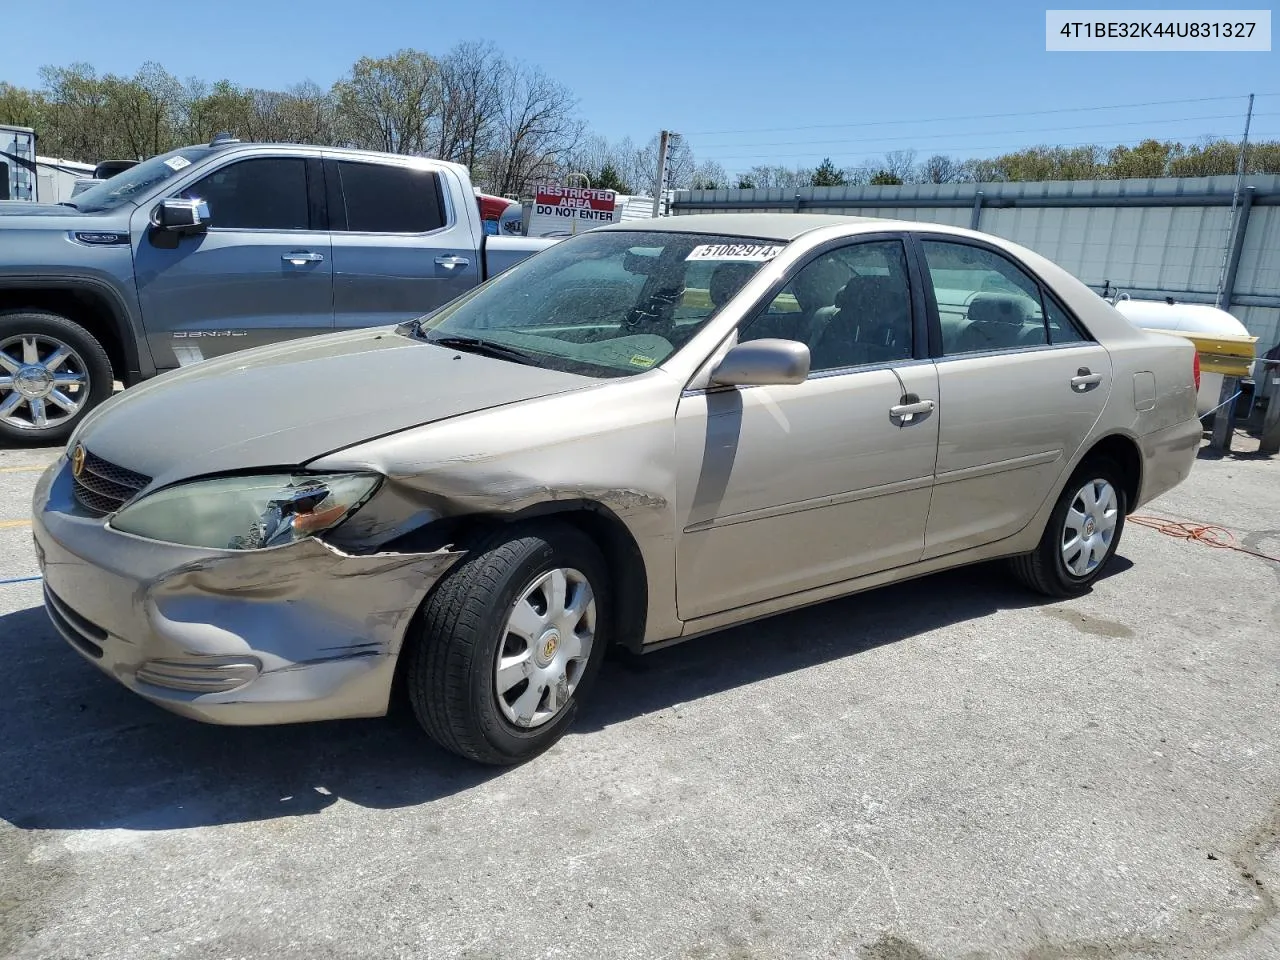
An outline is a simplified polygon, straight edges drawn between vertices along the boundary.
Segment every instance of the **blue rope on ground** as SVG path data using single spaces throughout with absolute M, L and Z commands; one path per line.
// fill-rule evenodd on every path
M 0 585 L 6 585 L 38 581 L 43 578 L 39 575 L 33 575 L 35 576 L 20 577 L 16 578 L 0 579 Z

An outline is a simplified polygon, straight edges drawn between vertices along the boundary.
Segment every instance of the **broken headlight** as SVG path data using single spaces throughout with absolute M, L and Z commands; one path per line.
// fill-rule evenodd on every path
M 288 544 L 336 526 L 373 495 L 382 478 L 373 474 L 295 474 L 228 477 L 190 482 L 162 489 L 122 509 L 110 521 L 110 526 L 121 531 L 156 540 L 189 546 L 236 550 L 253 550 Z

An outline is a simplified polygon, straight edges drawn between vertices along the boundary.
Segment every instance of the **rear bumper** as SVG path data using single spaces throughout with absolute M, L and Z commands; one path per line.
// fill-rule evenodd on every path
M 40 478 L 33 506 L 33 531 L 45 588 L 46 610 L 62 637 L 88 660 L 138 694 L 171 711 L 206 722 L 225 724 L 270 724 L 380 715 L 386 712 L 396 660 L 409 622 L 427 591 L 456 560 L 458 553 L 346 555 L 314 539 L 268 550 L 237 552 L 203 550 L 159 543 L 121 533 L 76 511 L 64 460 Z
M 1194 465 L 1202 439 L 1203 429 L 1200 419 L 1194 418 L 1144 436 L 1140 440 L 1143 462 L 1143 480 L 1138 501 L 1130 507 L 1136 509 L 1168 491 L 1185 480 Z

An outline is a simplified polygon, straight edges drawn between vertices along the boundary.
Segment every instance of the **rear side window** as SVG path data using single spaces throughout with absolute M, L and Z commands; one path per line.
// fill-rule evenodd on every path
M 441 199 L 438 173 L 431 171 L 401 166 L 347 161 L 339 161 L 338 166 L 345 206 L 347 231 L 377 233 L 423 233 L 440 229 L 446 225 Z
M 208 203 L 212 227 L 234 229 L 309 230 L 309 209 L 305 160 L 299 158 L 271 157 L 244 160 L 224 166 L 182 191 L 181 196 L 188 199 L 202 199 Z
M 1045 313 L 1048 327 L 1050 343 L 1054 344 L 1087 342 L 1088 338 L 1083 335 L 1075 324 L 1065 312 L 1048 295 L 1044 296 Z
M 985 249 L 969 245 L 925 239 L 922 244 L 936 298 L 945 355 L 996 350 L 1005 350 L 1047 345 L 1048 340 L 1038 283 L 1009 259 Z

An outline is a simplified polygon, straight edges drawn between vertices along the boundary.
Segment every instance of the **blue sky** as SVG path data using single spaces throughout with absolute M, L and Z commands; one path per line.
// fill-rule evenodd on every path
M 506 52 L 542 67 L 573 90 L 592 129 L 614 139 L 629 135 L 642 143 L 663 127 L 683 132 L 699 158 L 719 159 L 732 172 L 760 163 L 814 164 L 828 154 L 842 167 L 870 161 L 888 149 L 914 148 L 921 154 L 989 155 L 1034 143 L 1131 142 L 1146 135 L 1194 140 L 1206 135 L 1240 136 L 1247 93 L 1260 93 L 1252 136 L 1280 139 L 1280 53 L 1049 53 L 1044 50 L 1044 3 L 946 1 L 765 3 L 758 0 L 652 0 L 624 5 L 548 0 L 537 4 L 507 0 L 255 0 L 83 2 L 46 0 L 30 7 L 35 28 L 6 38 L 0 80 L 34 86 L 40 65 L 88 61 L 102 72 L 132 73 L 146 59 L 156 59 L 174 74 L 273 88 L 308 78 L 327 87 L 361 55 L 383 55 L 405 45 L 441 53 L 460 40 L 490 39 Z M 1154 103 L 1122 109 L 1078 109 Z

